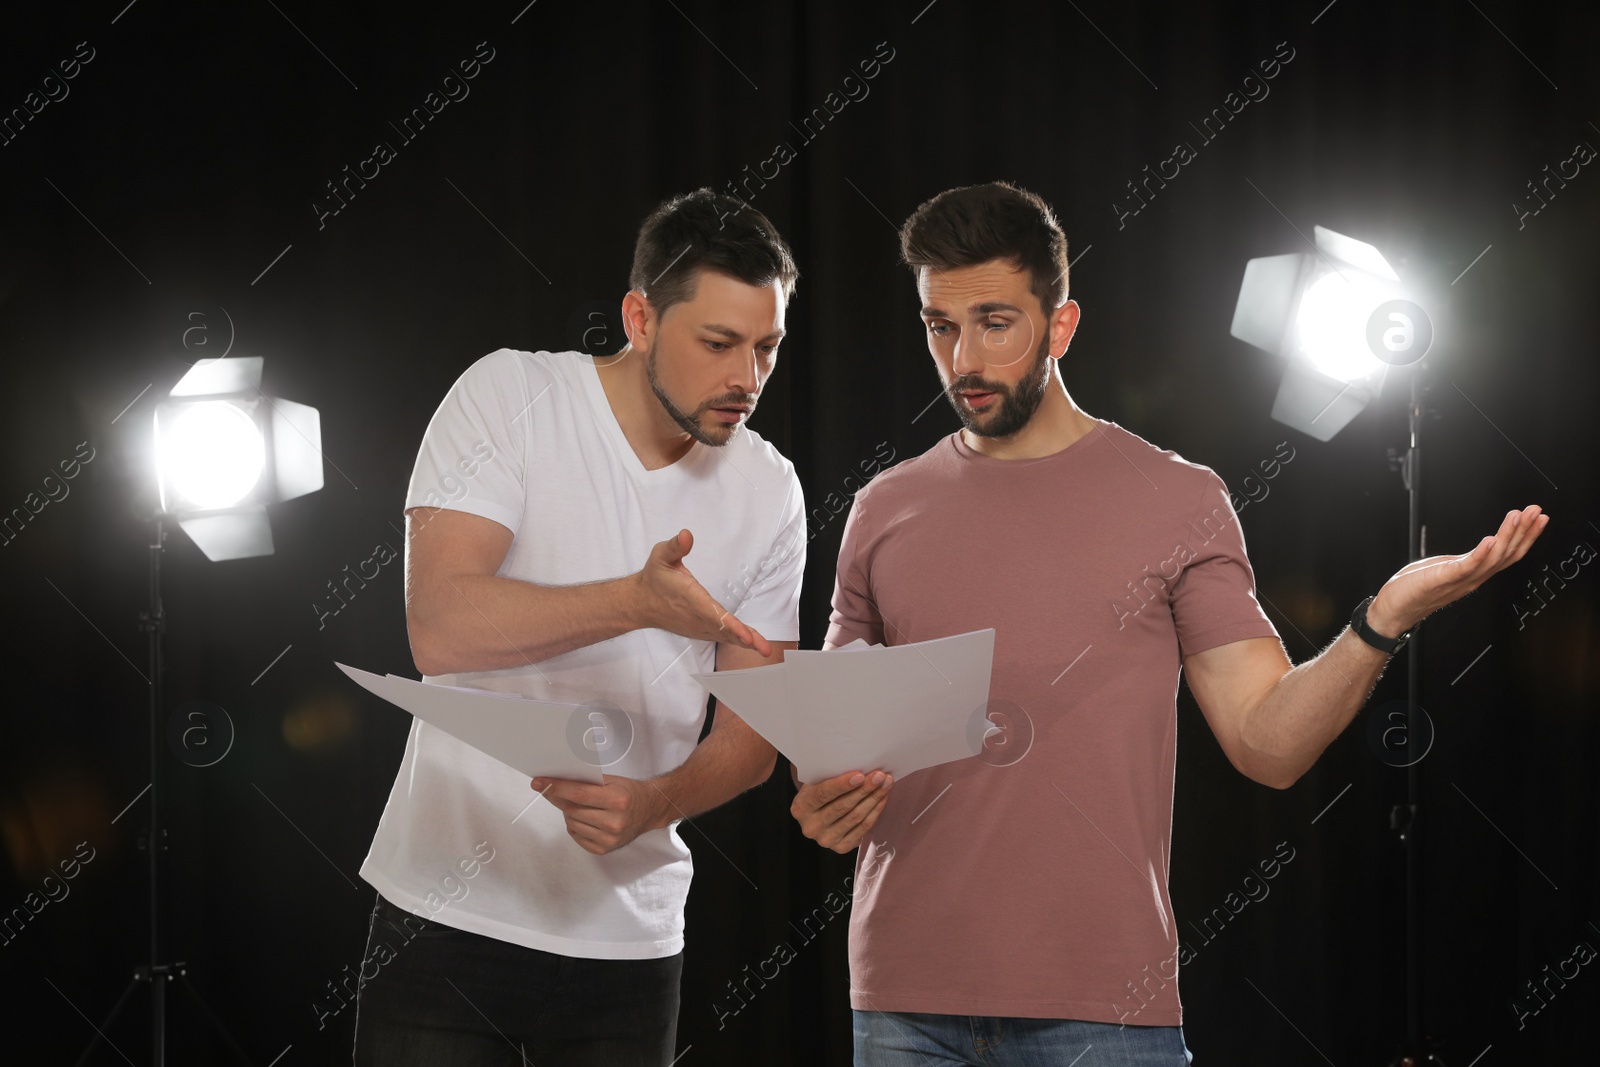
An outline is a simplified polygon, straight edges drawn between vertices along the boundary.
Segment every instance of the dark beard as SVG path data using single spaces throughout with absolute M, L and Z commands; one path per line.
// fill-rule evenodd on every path
M 684 413 L 670 399 L 660 384 L 655 371 L 655 353 L 653 349 L 646 357 L 647 378 L 654 394 L 667 413 L 680 428 L 695 440 L 710 447 L 721 447 L 729 443 L 754 411 L 755 400 L 747 396 L 732 395 L 715 399 L 702 405 L 693 416 Z M 730 404 L 748 404 L 751 410 L 741 422 L 727 427 L 720 439 L 707 432 L 701 424 L 700 415 L 716 407 Z
M 1040 344 L 1028 373 L 1012 389 L 974 376 L 963 376 L 952 382 L 946 391 L 946 395 L 966 429 L 978 436 L 993 438 L 1009 437 L 1022 429 L 1030 420 L 1041 404 L 1050 375 L 1048 340 Z M 980 413 L 969 412 L 958 393 L 973 389 L 990 391 L 1001 398 L 993 410 Z

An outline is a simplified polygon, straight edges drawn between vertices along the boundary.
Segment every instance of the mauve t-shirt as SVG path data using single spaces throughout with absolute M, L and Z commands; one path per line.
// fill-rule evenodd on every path
M 956 434 L 880 475 L 857 494 L 844 531 L 827 640 L 837 646 L 859 638 L 892 646 L 990 628 L 996 631 L 988 715 L 1003 731 L 990 737 L 982 755 L 926 769 L 900 779 L 858 853 L 849 949 L 853 1008 L 863 1010 L 1076 1019 L 1142 1025 L 1178 1025 L 1177 936 L 1168 888 L 1178 681 L 1183 656 L 1244 639 L 1278 636 L 1258 604 L 1237 518 L 1220 477 L 1115 425 L 1102 422 L 1055 455 L 1004 461 L 975 452 Z

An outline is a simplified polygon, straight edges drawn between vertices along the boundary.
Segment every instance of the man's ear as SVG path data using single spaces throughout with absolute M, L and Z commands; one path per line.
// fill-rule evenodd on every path
M 631 290 L 623 297 L 622 308 L 622 320 L 625 334 L 632 348 L 639 351 L 649 351 L 658 325 L 658 318 L 653 307 L 646 296 L 638 290 Z
M 1081 310 L 1076 301 L 1069 299 L 1057 309 L 1051 317 L 1050 353 L 1058 358 L 1064 356 L 1078 325 Z

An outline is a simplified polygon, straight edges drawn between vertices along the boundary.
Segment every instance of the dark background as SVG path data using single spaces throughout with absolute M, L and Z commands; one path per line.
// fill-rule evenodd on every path
M 1599 136 L 1592 15 L 1563 4 L 1308 2 L 1251 6 L 923 1 L 879 5 L 525 2 L 443 6 L 109 0 L 0 21 L 0 108 L 14 108 L 86 40 L 95 57 L 0 153 L 0 329 L 9 413 L 0 423 L 0 505 L 8 515 L 84 440 L 97 451 L 80 476 L 0 549 L 8 612 L 0 802 L 0 910 L 16 908 L 84 840 L 96 856 L 0 953 L 0 1060 L 70 1063 L 147 951 L 140 827 L 148 812 L 145 666 L 146 528 L 135 518 L 145 460 L 129 434 L 197 357 L 264 355 L 267 392 L 321 409 L 327 481 L 323 491 L 274 508 L 275 556 L 213 565 L 178 533 L 165 552 L 169 710 L 195 698 L 222 705 L 238 734 L 220 763 L 195 769 L 168 755 L 171 949 L 255 1064 L 348 1063 L 353 1009 L 318 1024 L 311 1002 L 362 957 L 372 890 L 356 877 L 403 749 L 406 717 L 347 683 L 332 661 L 412 675 L 395 563 L 319 631 L 313 603 L 382 541 L 399 550 L 402 495 L 425 423 L 455 376 L 490 349 L 575 347 L 590 311 L 619 302 L 638 221 L 663 197 L 703 184 L 723 189 L 788 141 L 799 155 L 752 198 L 793 245 L 803 273 L 778 369 L 752 425 L 791 458 L 816 506 L 883 443 L 909 458 L 956 428 L 925 351 L 894 229 L 919 202 L 948 186 L 1005 177 L 1052 202 L 1068 234 L 1083 322 L 1062 372 L 1085 409 L 1217 470 L 1234 489 L 1286 440 L 1296 456 L 1240 514 L 1263 596 L 1294 658 L 1310 657 L 1406 557 L 1406 496 L 1384 453 L 1404 443 L 1406 371 L 1334 441 L 1321 445 L 1268 419 L 1281 364 L 1227 334 L 1245 260 L 1302 249 L 1316 223 L 1379 245 L 1406 278 L 1437 293 L 1426 513 L 1431 551 L 1466 551 L 1512 507 L 1540 502 L 1554 518 L 1526 561 L 1428 623 L 1424 700 L 1438 731 L 1426 760 L 1429 1018 L 1449 1064 L 1565 1063 L 1591 1045 L 1600 978 L 1593 963 L 1520 1021 L 1511 1001 L 1584 942 L 1598 947 L 1595 567 L 1587 565 L 1534 616 L 1525 582 L 1600 540 L 1593 474 L 1599 178 L 1590 164 L 1518 226 L 1527 183 Z M 1403 865 L 1387 821 L 1406 776 L 1376 759 L 1361 718 L 1295 787 L 1277 793 L 1235 773 L 1182 692 L 1171 885 L 1181 929 L 1218 906 L 1283 841 L 1297 858 L 1183 970 L 1187 1038 L 1200 1063 L 1382 1063 L 1403 1034 Z M 683 829 L 696 854 L 679 1041 L 684 1063 L 847 1063 L 849 1038 L 843 916 L 721 1029 L 712 1003 L 850 872 L 798 834 L 782 769 L 766 786 Z M 821 642 L 843 516 L 815 521 L 801 617 L 804 646 Z M 410 145 L 389 130 L 484 40 L 495 57 Z M 1294 58 L 1211 144 L 1191 128 L 1282 43 Z M 808 144 L 793 127 L 882 43 L 894 57 Z M 312 204 L 381 139 L 399 156 L 320 229 Z M 192 1002 L 173 994 L 173 1062 L 223 1062 L 227 1055 Z M 1184 139 L 1199 153 L 1140 213 L 1119 220 L 1112 202 Z M 131 1063 L 147 1062 L 145 993 L 107 1034 Z M 1004 871 L 997 871 L 988 921 L 1007 922 Z M 1373 705 L 1404 694 L 1397 663 Z M 1071 565 L 1068 546 L 1043 545 L 1039 562 Z M 958 587 L 972 560 L 927 577 Z

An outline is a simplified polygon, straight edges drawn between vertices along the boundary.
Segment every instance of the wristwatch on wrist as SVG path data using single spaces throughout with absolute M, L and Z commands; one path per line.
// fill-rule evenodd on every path
M 1351 629 L 1364 641 L 1381 652 L 1391 656 L 1400 651 L 1410 639 L 1413 631 L 1409 630 L 1395 637 L 1391 638 L 1378 633 L 1369 625 L 1366 617 L 1368 608 L 1376 597 L 1369 596 L 1358 604 L 1352 614 L 1350 622 Z

